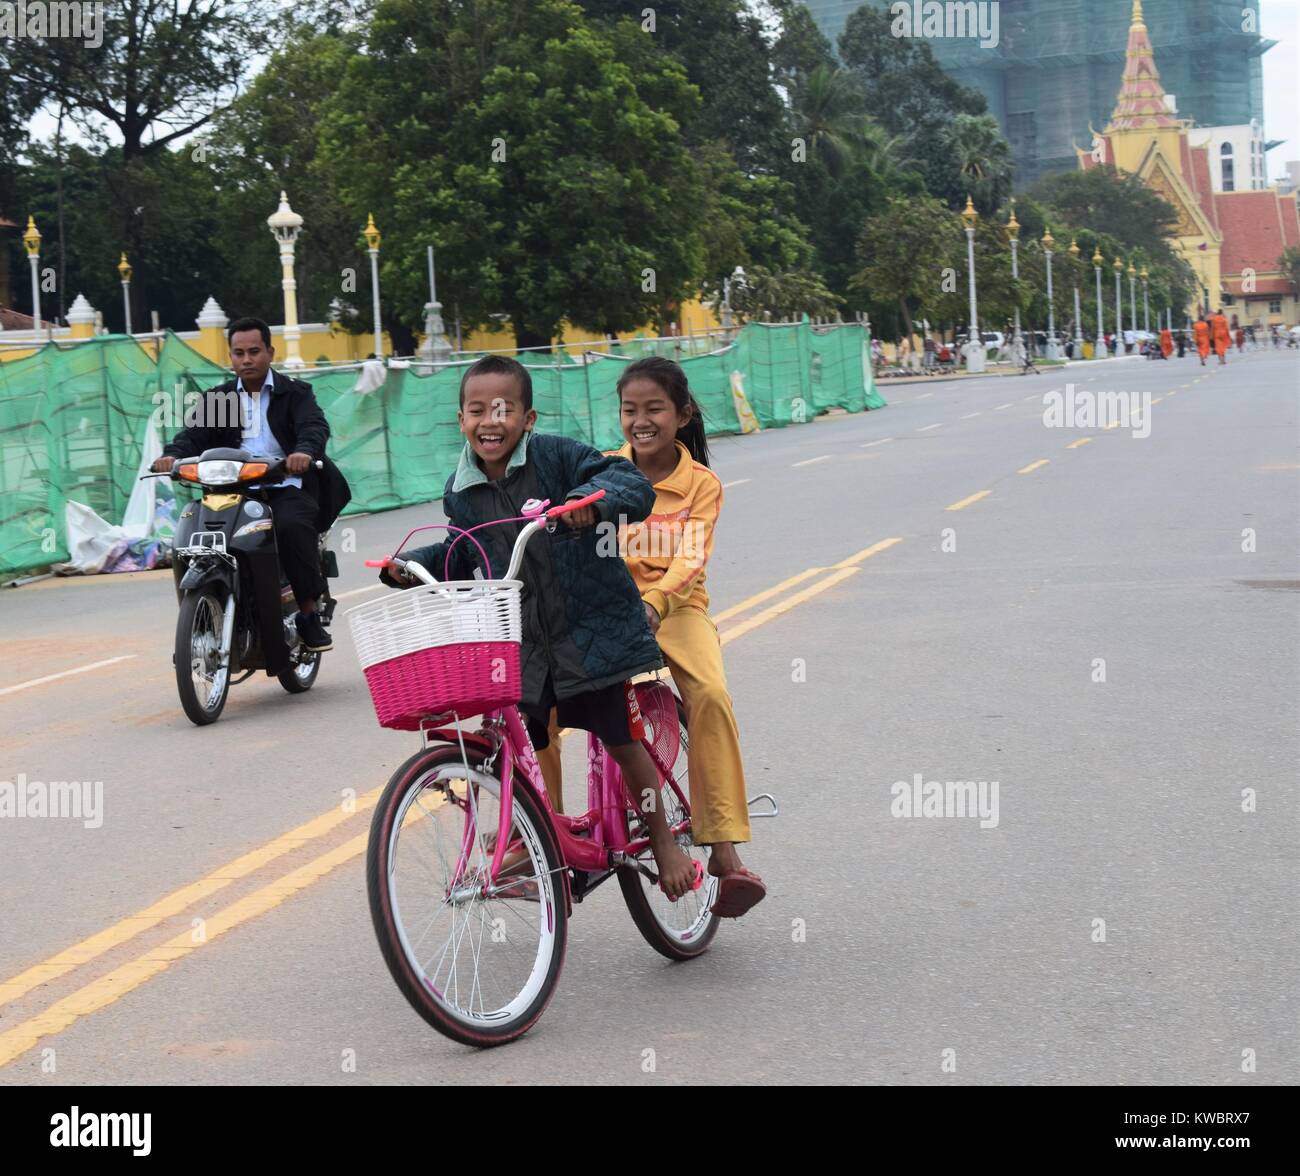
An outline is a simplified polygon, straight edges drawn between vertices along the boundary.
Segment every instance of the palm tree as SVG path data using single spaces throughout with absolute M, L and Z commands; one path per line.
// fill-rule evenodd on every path
M 830 174 L 838 176 L 862 136 L 863 114 L 861 94 L 848 71 L 821 65 L 808 74 L 794 96 L 793 107 L 794 127 L 809 149 L 820 157 Z
M 999 205 L 1010 187 L 1012 165 L 1008 145 L 995 119 L 989 115 L 959 114 L 952 122 L 947 135 L 950 149 L 964 185 L 982 211 L 990 212 Z
M 871 183 L 885 191 L 893 193 L 918 188 L 921 183 L 920 164 L 910 157 L 904 158 L 906 139 L 903 135 L 890 135 L 884 126 L 869 116 L 862 116 L 854 150 L 855 160 L 861 164 L 869 174 Z

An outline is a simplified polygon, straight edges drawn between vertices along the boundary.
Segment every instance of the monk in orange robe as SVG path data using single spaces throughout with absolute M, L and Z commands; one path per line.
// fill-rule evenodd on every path
M 1160 348 L 1164 358 L 1168 360 L 1174 348 L 1172 333 L 1170 329 L 1166 327 L 1161 329 L 1160 336 Z
M 1210 323 L 1203 317 L 1194 323 L 1194 333 L 1196 346 L 1200 359 L 1201 365 L 1204 366 L 1210 350 Z
M 1226 364 L 1226 354 L 1231 345 L 1231 335 L 1229 326 L 1226 318 L 1220 309 L 1212 318 L 1212 333 L 1214 349 L 1219 358 L 1220 364 Z

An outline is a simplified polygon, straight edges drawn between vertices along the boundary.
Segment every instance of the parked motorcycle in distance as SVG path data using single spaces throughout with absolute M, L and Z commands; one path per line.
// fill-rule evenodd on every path
M 296 695 L 312 688 L 320 669 L 321 654 L 305 649 L 293 620 L 299 608 L 279 562 L 273 524 L 274 486 L 288 473 L 283 461 L 270 463 L 239 449 L 213 448 L 196 457 L 178 460 L 171 473 L 146 474 L 200 487 L 203 495 L 180 511 L 173 547 L 173 571 L 179 606 L 173 659 L 179 696 L 187 717 L 197 725 L 209 725 L 221 715 L 231 685 L 245 680 L 259 668 L 276 677 L 285 690 Z M 327 587 L 317 603 L 322 624 L 329 626 L 336 603 L 328 588 L 328 578 L 338 577 L 336 558 L 326 547 L 327 533 L 320 536 L 321 567 Z

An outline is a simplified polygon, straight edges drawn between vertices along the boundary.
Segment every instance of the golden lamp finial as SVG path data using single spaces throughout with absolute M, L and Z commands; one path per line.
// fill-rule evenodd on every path
M 33 216 L 29 215 L 27 228 L 22 237 L 23 244 L 29 257 L 36 257 L 39 253 L 41 235 L 35 225 Z
M 970 195 L 968 194 L 965 209 L 960 213 L 960 218 L 968 231 L 972 231 L 975 227 L 978 218 L 978 214 L 974 206 Z
M 374 222 L 373 213 L 369 213 L 367 225 L 363 231 L 363 235 L 366 240 L 368 249 L 378 250 L 381 239 L 381 235 Z
M 131 265 L 127 262 L 126 254 L 122 251 L 120 260 L 117 267 L 122 282 L 129 282 L 133 271 Z

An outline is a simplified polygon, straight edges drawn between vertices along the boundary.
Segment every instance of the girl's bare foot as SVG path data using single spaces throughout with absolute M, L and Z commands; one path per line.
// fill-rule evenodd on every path
M 715 843 L 710 847 L 711 853 L 707 871 L 713 876 L 722 877 L 728 874 L 737 872 L 745 868 L 737 850 L 735 843 Z
M 651 847 L 663 892 L 674 901 L 690 891 L 695 880 L 695 868 L 692 859 L 681 849 L 670 835 L 663 842 L 651 835 Z

